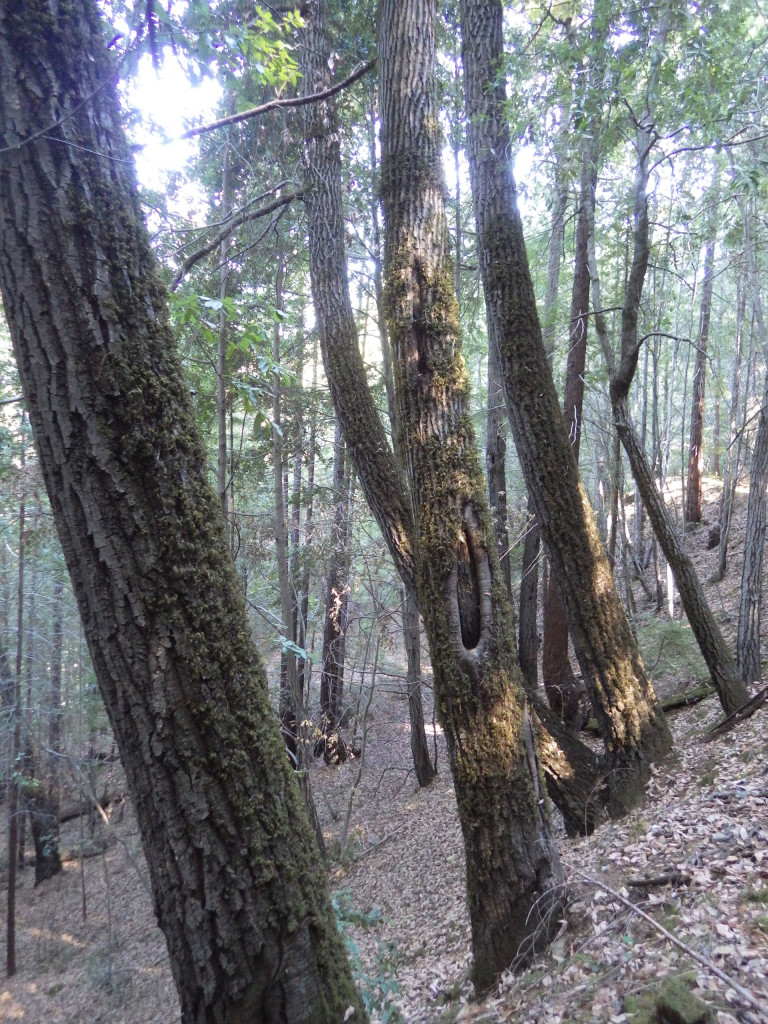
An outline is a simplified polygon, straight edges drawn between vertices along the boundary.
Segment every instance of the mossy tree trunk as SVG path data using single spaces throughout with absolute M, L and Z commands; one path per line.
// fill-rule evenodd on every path
M 501 3 L 496 0 L 463 0 L 461 5 L 470 166 L 488 322 L 494 325 L 500 349 L 508 411 L 518 452 L 581 667 L 605 745 L 612 813 L 619 813 L 640 801 L 651 763 L 661 758 L 671 747 L 671 735 L 659 707 L 624 612 L 566 432 L 542 339 L 509 160 L 510 143 L 504 86 L 499 74 L 503 59 Z
M 142 222 L 129 148 L 123 136 L 112 67 L 97 9 L 90 0 L 30 0 L 22 6 L 0 4 L 0 286 L 43 473 L 100 687 L 116 738 L 139 820 L 159 924 L 164 931 L 185 1024 L 217 1024 L 256 1020 L 278 1024 L 341 1024 L 350 1006 L 364 1019 L 336 927 L 323 868 L 270 705 L 263 666 L 250 635 L 241 584 L 232 562 L 218 500 L 207 479 L 205 457 L 165 309 L 165 296 Z M 58 126 L 41 135 L 40 125 Z
M 512 587 L 506 475 L 507 422 L 497 345 L 491 343 L 488 350 L 487 427 L 486 452 L 486 472 L 488 483 L 489 502 L 493 519 L 493 524 L 500 564 L 509 596 L 512 601 Z
M 520 685 L 511 630 L 511 609 L 499 562 L 469 410 L 467 372 L 461 355 L 452 263 L 449 259 L 440 134 L 435 97 L 435 0 L 384 0 L 380 12 L 380 87 L 382 142 L 381 191 L 385 222 L 385 304 L 393 356 L 399 425 L 416 516 L 419 598 L 434 671 L 435 700 L 446 738 L 466 850 L 468 907 L 471 921 L 475 984 L 484 989 L 513 961 L 524 962 L 552 931 L 562 898 L 562 870 L 551 834 L 530 722 Z
M 573 454 L 578 464 L 582 429 L 582 416 L 589 316 L 590 280 L 588 258 L 588 238 L 595 198 L 596 168 L 596 142 L 588 138 L 583 145 L 579 203 L 576 230 L 574 272 L 570 312 L 563 413 Z M 580 729 L 585 717 L 581 699 L 585 687 L 576 680 L 569 657 L 569 638 L 567 617 L 554 579 L 550 577 L 545 603 L 543 656 L 542 660 L 543 682 L 551 708 L 574 732 Z
M 420 680 L 418 610 L 410 607 L 415 599 L 415 568 L 413 560 L 413 528 L 410 501 L 403 478 L 399 434 L 394 414 L 391 363 L 385 322 L 380 314 L 380 331 L 393 438 L 390 447 L 370 392 L 358 344 L 356 326 L 350 300 L 342 196 L 342 173 L 336 103 L 333 99 L 307 107 L 305 114 L 305 204 L 308 220 L 310 271 L 314 303 L 326 371 L 337 416 L 342 425 L 349 452 L 369 504 L 383 534 L 406 589 L 403 624 L 408 667 L 407 687 L 414 766 L 420 785 L 427 785 L 435 775 L 427 753 Z M 325 25 L 327 6 L 325 0 L 313 0 L 304 7 L 304 26 L 300 58 L 305 93 L 319 91 L 330 86 L 329 47 Z M 381 275 L 378 254 L 378 209 L 374 199 L 372 209 L 377 310 L 381 313 Z M 375 130 L 371 139 L 371 159 L 375 174 Z

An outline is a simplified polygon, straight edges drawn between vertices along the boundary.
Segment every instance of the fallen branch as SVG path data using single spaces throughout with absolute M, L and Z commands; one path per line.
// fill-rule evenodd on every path
M 737 710 L 728 716 L 706 735 L 703 742 L 710 742 L 724 735 L 751 716 L 765 704 L 768 699 L 768 687 L 765 687 Z
M 573 872 L 586 882 L 603 890 L 642 918 L 674 945 L 731 988 L 743 1003 L 761 1012 L 765 1010 L 765 1005 L 759 1001 L 749 992 L 702 954 L 688 946 L 670 932 L 652 917 L 618 891 L 597 879 L 580 871 Z
M 651 878 L 626 880 L 627 887 L 646 888 L 660 887 L 666 885 L 683 884 L 688 885 L 692 877 L 677 870 Z

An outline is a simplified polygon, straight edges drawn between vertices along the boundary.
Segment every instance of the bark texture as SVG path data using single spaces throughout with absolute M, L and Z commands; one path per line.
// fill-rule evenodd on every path
M 468 907 L 471 922 L 475 985 L 489 987 L 504 967 L 528 960 L 537 941 L 544 944 L 552 931 L 561 899 L 562 870 L 550 831 L 530 720 L 526 713 L 511 638 L 511 609 L 500 567 L 467 401 L 468 379 L 460 351 L 457 302 L 448 250 L 440 133 L 435 100 L 435 0 L 383 0 L 381 11 L 379 56 L 382 138 L 382 198 L 386 225 L 385 272 L 386 311 L 393 355 L 399 424 L 417 523 L 418 591 L 433 666 L 436 704 L 446 738 L 466 850 Z
M 670 749 L 671 736 L 652 689 L 614 585 L 612 574 L 569 443 L 543 344 L 511 171 L 506 155 L 510 149 L 509 128 L 504 114 L 505 94 L 499 75 L 502 57 L 502 5 L 496 0 L 466 0 L 461 4 L 469 146 L 469 158 L 488 321 L 496 326 L 509 414 L 517 450 L 566 613 L 573 641 L 596 713 L 608 760 L 611 810 L 616 814 L 640 801 L 651 764 Z
M 350 1005 L 363 1020 L 365 1013 L 353 985 L 331 908 L 324 872 L 271 709 L 263 667 L 251 640 L 240 582 L 231 560 L 219 504 L 207 480 L 204 455 L 165 310 L 165 297 L 141 219 L 129 149 L 122 134 L 112 69 L 95 5 L 87 0 L 31 0 L 22 6 L 0 3 L 0 286 L 47 489 L 105 705 L 108 710 L 140 822 L 158 920 L 165 934 L 185 1024 L 260 1022 L 341 1024 Z
M 309 255 L 312 293 L 323 359 L 335 410 L 364 493 L 402 579 L 412 588 L 415 584 L 415 565 L 412 547 L 413 525 L 411 509 L 390 444 L 369 389 L 350 300 L 343 213 L 338 120 L 334 101 L 309 104 L 305 109 L 305 180 L 304 201 L 309 224 Z M 304 88 L 308 94 L 330 85 L 329 50 L 324 27 L 326 0 L 311 0 L 305 5 L 302 56 Z
M 382 310 L 380 262 L 378 256 L 378 209 L 373 201 L 375 287 L 394 449 L 390 448 L 371 395 L 357 341 L 357 331 L 350 302 L 342 198 L 342 175 L 336 105 L 334 99 L 308 107 L 305 117 L 305 206 L 307 210 L 312 291 L 326 371 L 337 415 L 366 498 L 384 534 L 396 566 L 405 585 L 407 606 L 403 625 L 408 667 L 407 687 L 414 766 L 420 785 L 426 785 L 435 776 L 427 752 L 420 676 L 418 607 L 409 607 L 415 597 L 416 580 L 413 558 L 413 525 L 410 500 L 403 478 L 400 440 L 396 422 L 390 352 Z M 305 5 L 301 61 L 305 91 L 312 93 L 330 85 L 329 46 L 325 28 L 326 0 L 313 0 Z M 334 702 L 332 687 L 327 688 L 328 712 L 323 704 L 324 718 L 332 736 L 341 714 L 340 699 Z M 340 613 L 346 619 L 346 578 L 341 587 L 334 587 Z M 327 615 L 323 665 L 328 637 L 337 627 Z M 374 130 L 371 139 L 371 157 L 375 167 L 376 141 Z
M 569 333 L 563 408 L 563 414 L 574 457 L 578 464 L 582 429 L 582 418 L 589 315 L 590 280 L 588 258 L 588 238 L 594 204 L 595 178 L 594 141 L 588 140 L 583 145 L 579 208 L 577 218 L 574 270 L 569 325 Z M 554 580 L 550 577 L 545 606 L 542 668 L 544 685 L 551 708 L 574 732 L 580 729 L 586 716 L 586 710 L 582 704 L 583 685 L 576 678 L 570 662 L 567 617 Z

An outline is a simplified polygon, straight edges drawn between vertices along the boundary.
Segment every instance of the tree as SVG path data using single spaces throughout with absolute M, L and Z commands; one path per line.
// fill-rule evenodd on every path
M 640 491 L 654 532 L 672 569 L 691 626 L 724 710 L 729 714 L 741 707 L 747 698 L 747 691 L 737 674 L 735 662 L 709 606 L 690 557 L 677 534 L 672 518 L 655 483 L 650 463 L 633 425 L 628 397 L 643 340 L 638 332 L 638 317 L 650 252 L 650 235 L 648 201 L 649 160 L 654 141 L 651 105 L 658 86 L 661 59 L 670 25 L 671 8 L 668 3 L 663 11 L 653 44 L 652 71 L 647 85 L 643 114 L 636 120 L 636 139 L 637 155 L 633 192 L 633 240 L 631 264 L 627 280 L 621 314 L 620 356 L 617 363 L 608 339 L 600 292 L 600 282 L 596 264 L 591 269 L 596 331 L 600 339 L 610 378 L 610 394 L 615 426 L 628 457 L 636 484 Z
M 392 346 L 398 417 L 416 519 L 418 592 L 433 668 L 436 705 L 446 738 L 466 852 L 467 898 L 472 931 L 473 977 L 478 988 L 486 988 L 508 964 L 529 959 L 536 934 L 551 935 L 561 900 L 562 870 L 551 834 L 540 782 L 533 733 L 526 710 L 515 656 L 509 599 L 501 569 L 468 407 L 468 379 L 461 353 L 453 269 L 448 253 L 440 136 L 435 99 L 435 0 L 383 0 L 380 13 L 381 192 L 385 223 L 384 283 L 388 332 Z
M 250 636 L 241 587 L 233 566 L 217 498 L 207 480 L 204 457 L 165 310 L 165 296 L 142 222 L 129 150 L 120 127 L 114 73 L 95 6 L 90 0 L 50 3 L 33 0 L 21 7 L 3 0 L 0 17 L 0 286 L 45 481 L 101 690 L 119 748 L 141 828 L 158 920 L 164 932 L 185 1021 L 340 1022 L 352 1005 L 357 1019 L 366 1016 L 349 972 L 330 904 L 324 872 L 268 699 L 264 669 Z
M 503 80 L 498 76 L 503 57 L 501 3 L 496 0 L 463 0 L 461 7 L 470 167 L 489 332 L 498 339 L 508 412 L 520 461 L 568 620 L 568 624 L 605 745 L 612 811 L 616 814 L 640 801 L 651 763 L 664 756 L 671 746 L 671 736 L 647 675 L 617 593 L 611 571 L 569 443 L 544 347 L 516 199 L 516 188 L 507 157 L 510 149 Z

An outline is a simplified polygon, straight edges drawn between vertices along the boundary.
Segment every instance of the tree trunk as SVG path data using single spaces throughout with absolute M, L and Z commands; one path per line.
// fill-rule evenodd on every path
M 740 597 L 737 649 L 737 663 L 740 680 L 747 686 L 761 680 L 760 634 L 763 575 L 763 559 L 766 528 L 766 488 L 768 484 L 768 416 L 765 409 L 768 404 L 768 383 L 767 379 L 751 461 L 749 494 Z
M 588 258 L 588 239 L 595 199 L 596 169 L 595 143 L 590 138 L 583 146 L 579 207 L 577 219 L 574 274 L 572 291 L 563 414 L 574 457 L 578 464 L 582 428 L 582 418 L 589 312 L 590 280 Z M 545 605 L 542 669 L 545 690 L 552 709 L 573 731 L 578 732 L 587 716 L 582 704 L 583 684 L 579 684 L 573 672 L 569 655 L 568 621 L 554 579 L 550 578 Z
M 324 630 L 321 660 L 320 701 L 323 734 L 325 738 L 324 751 L 327 760 L 336 760 L 344 757 L 344 747 L 340 745 L 336 734 L 343 712 L 345 646 L 347 625 L 349 558 L 348 542 L 350 513 L 349 476 L 346 467 L 346 453 L 340 425 L 337 420 L 334 450 L 333 485 L 334 505 L 331 526 L 331 552 L 327 573 Z
M 622 308 L 620 362 L 617 366 L 607 335 L 607 327 L 601 314 L 595 315 L 595 327 L 601 342 L 610 378 L 610 394 L 616 428 L 629 460 L 636 485 L 640 490 L 653 530 L 673 571 L 685 610 L 724 710 L 729 713 L 741 706 L 747 698 L 746 690 L 737 675 L 734 660 L 710 609 L 692 563 L 677 533 L 662 496 L 656 488 L 651 467 L 631 420 L 628 396 L 636 368 L 642 339 L 638 339 L 637 320 L 650 251 L 647 185 L 648 181 L 648 160 L 653 138 L 650 115 L 646 113 L 638 122 L 637 137 L 638 157 L 633 195 L 634 225 L 633 255 Z M 660 21 L 655 46 L 662 50 L 669 24 L 670 8 L 667 4 Z M 595 309 L 601 310 L 600 285 L 597 268 L 594 264 L 591 268 Z M 649 96 L 655 91 L 649 87 Z
M 533 502 L 529 493 L 527 508 L 527 523 L 522 558 L 519 609 L 519 634 L 518 658 L 528 689 L 538 688 L 538 657 L 539 643 L 538 620 L 538 594 L 540 533 Z M 563 151 L 567 137 L 568 118 L 563 112 L 555 163 L 553 202 L 547 265 L 547 274 L 542 327 L 542 341 L 549 360 L 553 356 L 557 314 L 557 305 L 568 192 L 566 176 L 563 167 Z
M 489 502 L 493 519 L 493 525 L 501 568 L 509 596 L 512 602 L 512 587 L 509 532 L 508 527 L 506 470 L 507 430 L 503 391 L 501 383 L 498 346 L 490 339 L 488 347 L 487 429 L 486 452 L 486 473 L 488 484 Z
M 549 555 L 582 671 L 599 723 L 609 765 L 612 811 L 616 814 L 640 801 L 651 764 L 669 751 L 671 736 L 648 679 L 622 607 L 565 429 L 541 335 L 509 161 L 510 138 L 506 116 L 504 87 L 497 74 L 502 62 L 502 5 L 496 0 L 464 0 L 461 7 L 471 174 L 488 322 L 495 326 L 500 348 L 508 411 L 522 467 Z
M 403 607 L 403 627 L 407 664 L 407 688 L 409 711 L 412 758 L 419 787 L 427 787 L 436 777 L 436 769 L 430 758 L 426 737 L 421 686 L 421 668 L 420 619 L 417 595 L 413 592 L 405 592 Z
M 223 517 L 229 532 L 233 527 L 229 515 L 227 488 L 228 484 L 227 435 L 227 397 L 226 386 L 228 331 L 228 316 L 224 303 L 227 297 L 229 272 L 227 256 L 229 245 L 229 237 L 222 239 L 219 249 L 220 277 L 219 298 L 222 304 L 219 315 L 216 361 L 217 461 L 216 486 Z M 225 222 L 230 212 L 230 160 L 231 144 L 230 140 L 231 128 L 228 127 L 223 159 L 220 218 L 221 223 Z M 230 103 L 230 113 L 235 112 L 233 99 Z
M 740 677 L 746 685 L 761 679 L 760 639 L 761 631 L 762 568 L 766 527 L 766 488 L 768 481 L 768 376 L 766 376 L 757 432 L 752 455 L 748 508 L 741 587 L 737 651 L 737 659 Z M 759 280 L 751 237 L 751 212 L 742 199 L 739 206 L 743 221 L 745 246 L 747 253 L 748 275 L 753 301 L 755 322 L 761 349 L 768 362 L 768 329 L 765 324 Z
M 21 753 L 21 676 L 23 657 L 25 539 L 25 496 L 22 492 L 19 510 L 16 653 L 12 710 L 13 722 L 11 745 L 9 796 L 8 803 L 9 824 L 8 833 L 8 887 L 6 929 L 6 973 L 8 978 L 16 974 L 16 897 L 20 812 L 20 799 L 17 764 Z M 24 465 L 24 449 L 22 446 L 21 459 L 22 472 Z M 5 312 L 11 326 L 6 307 Z M 0 48 L 3 38 L 0 34 Z M 0 262 L 0 275 L 3 266 Z M 0 21 L 0 33 L 3 26 Z
M 385 305 L 394 361 L 398 417 L 417 522 L 419 600 L 432 659 L 436 703 L 446 739 L 466 851 L 468 908 L 472 930 L 473 978 L 479 990 L 488 987 L 509 963 L 529 960 L 536 935 L 545 942 L 560 904 L 562 872 L 546 813 L 532 731 L 519 684 L 520 678 L 509 636 L 511 609 L 499 564 L 467 400 L 468 380 L 460 349 L 453 271 L 448 254 L 440 133 L 435 105 L 435 20 L 438 8 L 434 0 L 384 0 L 381 7 L 379 58 L 382 136 L 382 196 L 386 227 Z
M 689 441 L 688 470 L 685 519 L 687 523 L 696 524 L 701 523 L 703 456 L 703 431 L 707 354 L 713 287 L 715 246 L 714 227 L 710 222 L 709 237 L 706 246 L 699 325 L 694 373 Z M 710 198 L 715 199 L 711 192 Z
M 540 546 L 540 533 L 532 501 L 529 494 L 522 558 L 522 574 L 520 588 L 519 629 L 519 642 L 518 659 L 527 689 L 535 691 L 538 687 L 538 654 L 539 642 L 538 619 L 538 565 Z
M 0 233 L 0 286 L 43 473 L 100 687 L 116 738 L 139 821 L 158 921 L 165 934 L 185 1024 L 259 1020 L 268 1024 L 341 1024 L 351 1005 L 361 1020 L 366 1014 L 353 984 L 330 903 L 327 881 L 271 709 L 263 666 L 251 639 L 240 581 L 232 561 L 216 495 L 208 482 L 204 453 L 165 309 L 165 296 L 142 221 L 129 148 L 122 133 L 111 61 L 94 3 L 31 0 L 21 9 L 0 8 Z M 39 134 L 39 125 L 56 124 L 55 133 Z
M 410 504 L 392 450 L 368 385 L 366 372 L 359 346 L 349 292 L 341 186 L 339 135 L 334 101 L 306 105 L 304 127 L 305 190 L 304 200 L 309 226 L 309 258 L 312 292 L 324 365 L 337 418 L 363 491 L 402 579 L 410 586 L 415 586 L 415 565 L 412 547 L 413 521 Z M 306 5 L 302 52 L 303 88 L 307 94 L 329 83 L 328 48 L 324 27 L 326 0 L 312 0 Z
M 281 360 L 281 323 L 276 319 L 273 330 L 273 360 L 275 368 L 272 385 L 272 435 L 275 514 L 274 519 L 275 550 L 280 593 L 282 636 L 289 644 L 296 644 L 293 629 L 293 598 L 288 559 L 289 550 L 286 491 L 284 477 L 282 404 L 281 393 L 281 378 L 278 372 Z M 295 652 L 284 644 L 281 656 L 279 711 L 284 740 L 295 766 L 299 767 L 299 747 L 298 724 L 302 719 L 301 695 L 298 690 L 298 674 Z M 284 272 L 282 253 L 278 253 L 275 280 L 275 303 L 277 309 L 281 309 Z

